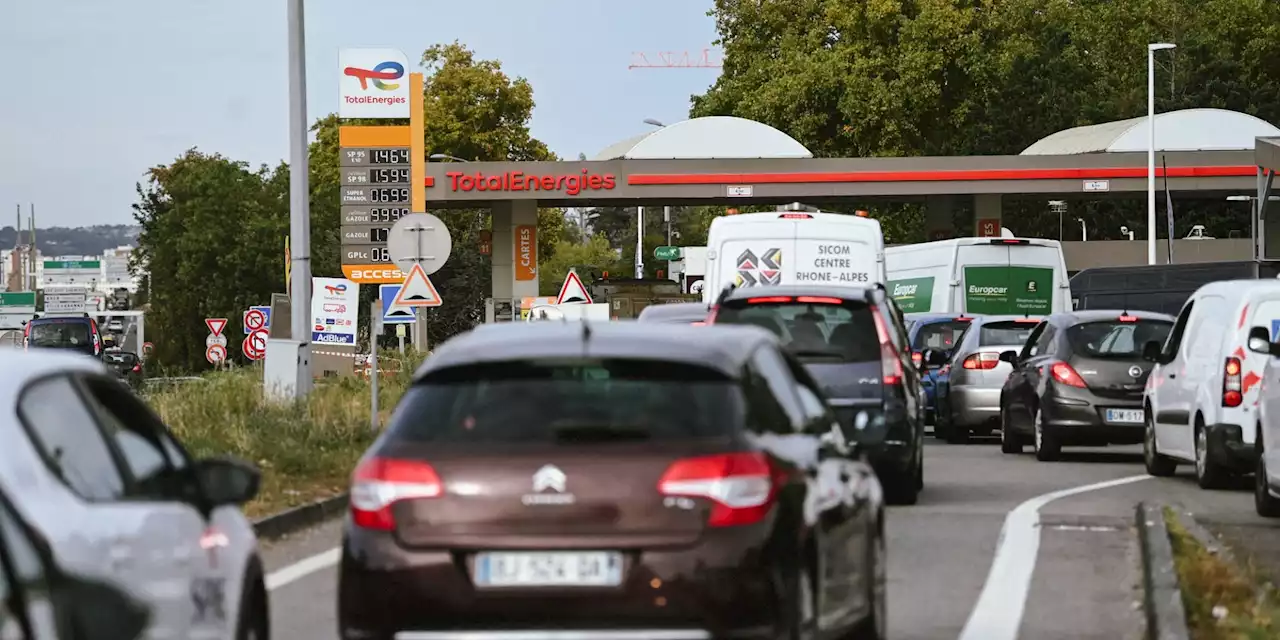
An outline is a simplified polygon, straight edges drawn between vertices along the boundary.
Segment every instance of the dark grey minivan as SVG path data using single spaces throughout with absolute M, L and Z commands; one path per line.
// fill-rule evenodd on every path
M 783 285 L 747 287 L 725 290 L 708 319 L 708 324 L 752 324 L 771 330 L 822 387 L 847 433 L 866 451 L 884 486 L 889 504 L 914 504 L 923 485 L 923 443 L 925 422 L 925 397 L 918 368 L 943 363 L 945 354 L 931 350 L 923 354 L 919 365 L 914 365 L 901 311 L 882 287 L 868 287 Z

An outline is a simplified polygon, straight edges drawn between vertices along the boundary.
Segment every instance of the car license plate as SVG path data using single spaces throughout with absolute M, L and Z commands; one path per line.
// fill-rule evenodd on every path
M 1106 409 L 1105 420 L 1110 423 L 1133 424 L 1142 424 L 1144 421 L 1144 415 L 1142 410 L 1134 409 Z
M 605 587 L 620 585 L 622 577 L 622 558 L 620 552 L 590 551 L 576 552 L 483 552 L 476 555 L 474 584 L 481 587 L 522 587 L 567 586 Z

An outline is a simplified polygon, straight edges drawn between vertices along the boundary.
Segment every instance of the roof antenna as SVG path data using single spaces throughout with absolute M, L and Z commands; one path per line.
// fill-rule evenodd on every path
M 1123 295 L 1122 305 L 1124 309 L 1122 315 L 1129 316 L 1130 314 L 1128 310 L 1128 292 L 1127 287 L 1126 289 L 1122 295 Z

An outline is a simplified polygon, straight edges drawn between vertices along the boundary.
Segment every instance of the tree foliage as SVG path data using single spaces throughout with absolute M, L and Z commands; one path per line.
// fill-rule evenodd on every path
M 135 256 L 137 272 L 149 272 L 148 294 L 152 303 L 147 332 L 157 337 L 154 358 L 166 366 L 193 369 L 204 365 L 204 317 L 226 317 L 232 320 L 231 340 L 236 340 L 239 317 L 248 306 L 267 303 L 272 292 L 283 292 L 283 239 L 289 230 L 287 165 L 251 171 L 245 163 L 192 150 L 170 163 L 151 170 L 146 185 L 139 185 L 135 216 L 142 227 Z M 464 46 L 457 42 L 429 47 L 421 57 L 424 73 L 425 146 L 427 153 L 479 160 L 555 160 L 544 143 L 531 137 L 528 126 L 534 105 L 532 88 L 525 79 L 506 76 L 497 61 L 479 60 Z M 454 247 L 447 265 L 431 276 L 446 304 L 429 312 L 430 342 L 437 342 L 482 320 L 483 302 L 491 290 L 490 260 L 478 252 L 480 232 L 490 226 L 488 210 L 432 210 L 449 226 Z M 312 272 L 315 276 L 341 276 L 338 117 L 332 114 L 315 122 L 309 154 Z M 553 259 L 565 230 L 563 211 L 556 209 L 539 211 L 539 250 L 541 259 Z M 377 286 L 361 287 L 361 321 L 366 327 L 369 302 L 376 298 Z M 384 121 L 351 121 L 346 124 L 406 124 Z M 237 354 L 237 343 L 228 348 Z

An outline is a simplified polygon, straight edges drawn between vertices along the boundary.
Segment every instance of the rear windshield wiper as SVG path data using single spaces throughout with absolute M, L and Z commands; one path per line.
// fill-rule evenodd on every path
M 624 441 L 648 440 L 651 436 L 650 430 L 634 425 L 611 425 L 595 423 L 576 423 L 567 421 L 562 423 L 553 423 L 551 428 L 557 440 L 568 441 Z

